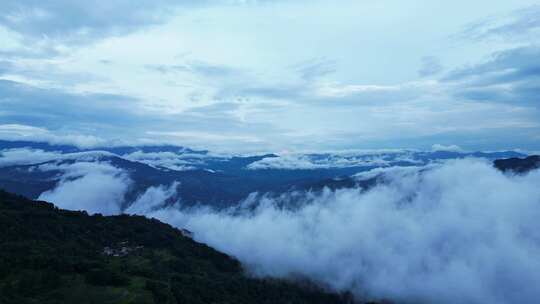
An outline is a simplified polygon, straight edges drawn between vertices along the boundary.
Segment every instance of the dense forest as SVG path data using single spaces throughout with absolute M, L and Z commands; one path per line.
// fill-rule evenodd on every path
M 307 282 L 297 283 L 274 279 L 258 279 L 247 277 L 237 260 L 191 239 L 188 232 L 145 217 L 124 215 L 108 217 L 97 215 L 90 216 L 86 213 L 61 210 L 49 203 L 29 200 L 0 190 L 0 304 L 59 303 L 98 304 L 113 303 L 313 303 L 352 303 L 352 296 L 348 294 L 335 294 L 324 291 Z

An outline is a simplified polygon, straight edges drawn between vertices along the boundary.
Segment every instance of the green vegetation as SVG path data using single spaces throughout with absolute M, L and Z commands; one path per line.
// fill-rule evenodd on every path
M 308 284 L 297 285 L 286 281 L 273 279 L 253 279 L 245 276 L 238 261 L 205 245 L 195 242 L 180 231 L 166 224 L 139 216 L 120 216 L 106 217 L 99 215 L 90 216 L 83 212 L 59 210 L 50 203 L 31 201 L 0 190 L 0 304 L 60 303 L 95 304 L 118 303 L 272 303 L 352 303 L 350 295 L 338 295 L 324 292 Z

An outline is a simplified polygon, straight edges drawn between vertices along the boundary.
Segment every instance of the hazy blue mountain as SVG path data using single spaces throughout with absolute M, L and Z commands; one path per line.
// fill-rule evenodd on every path
M 105 164 L 124 173 L 132 182 L 124 195 L 123 210 L 152 187 L 177 185 L 173 195 L 167 199 L 170 204 L 180 200 L 183 206 L 191 206 L 201 204 L 218 208 L 233 206 L 253 192 L 266 193 L 281 193 L 292 190 L 320 190 L 326 187 L 334 189 L 360 186 L 359 181 L 351 177 L 358 173 L 381 167 L 404 166 L 421 166 L 433 162 L 469 157 L 479 157 L 492 160 L 498 158 L 522 157 L 526 155 L 514 151 L 493 152 L 414 151 L 408 150 L 363 152 L 302 154 L 285 155 L 267 154 L 246 156 L 214 154 L 208 151 L 199 151 L 183 147 L 167 145 L 161 146 L 119 147 L 81 149 L 74 146 L 20 141 L 0 141 L 0 160 L 9 160 L 14 150 L 23 158 L 25 164 L 18 164 L 16 160 L 3 166 L 0 171 L 0 188 L 36 200 L 42 193 L 56 188 L 63 181 L 81 178 L 86 172 L 70 173 L 74 176 L 67 177 L 66 169 L 71 172 L 75 166 L 86 166 L 84 170 L 92 170 L 90 164 Z M 32 162 L 32 156 L 35 151 L 47 151 L 46 160 L 36 158 L 36 162 Z

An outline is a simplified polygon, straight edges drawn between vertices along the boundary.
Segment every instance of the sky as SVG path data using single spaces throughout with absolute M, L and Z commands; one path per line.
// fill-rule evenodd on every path
M 435 145 L 457 145 L 468 150 L 496 150 L 507 149 L 540 150 L 540 2 L 525 0 L 503 1 L 353 0 L 155 0 L 78 1 L 64 0 L 2 0 L 0 7 L 0 139 L 21 139 L 73 144 L 83 147 L 110 145 L 174 144 L 220 151 L 284 151 L 407 148 L 426 148 Z

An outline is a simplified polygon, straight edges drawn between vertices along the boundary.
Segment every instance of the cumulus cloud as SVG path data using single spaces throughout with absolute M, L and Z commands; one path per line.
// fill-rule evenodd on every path
M 100 213 L 106 215 L 113 215 L 121 213 L 125 195 L 132 183 L 129 177 L 124 171 L 104 162 L 86 162 L 82 162 L 58 164 L 54 163 L 49 163 L 39 166 L 38 169 L 44 171 L 58 171 L 62 172 L 60 181 L 54 189 L 44 192 L 39 196 L 39 200 L 43 200 L 52 202 L 60 208 L 71 210 L 85 210 L 90 213 Z
M 456 152 L 464 152 L 464 150 L 460 147 L 457 145 L 449 145 L 436 144 L 432 145 L 432 151 L 439 151 Z
M 162 209 L 146 214 L 195 232 L 196 239 L 237 257 L 256 275 L 286 277 L 304 276 L 337 290 L 352 290 L 358 297 L 387 298 L 408 303 L 536 303 L 540 295 L 536 287 L 540 282 L 540 238 L 538 220 L 540 213 L 540 171 L 536 170 L 524 176 L 504 175 L 486 162 L 478 160 L 458 160 L 426 170 L 387 171 L 385 182 L 367 191 L 356 189 L 341 190 L 305 195 L 299 208 L 287 208 L 274 199 L 263 197 L 254 208 L 239 208 L 225 212 L 213 212 L 202 209 L 183 213 L 174 209 Z

